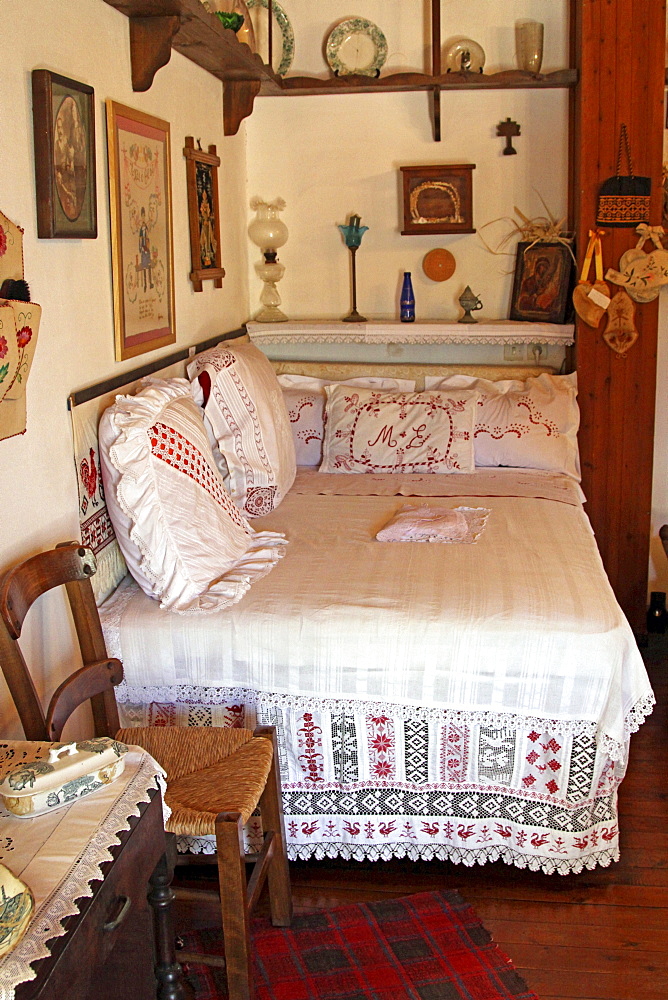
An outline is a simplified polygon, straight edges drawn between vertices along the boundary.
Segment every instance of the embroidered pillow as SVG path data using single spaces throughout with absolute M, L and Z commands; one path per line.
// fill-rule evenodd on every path
M 473 471 L 473 423 L 478 393 L 458 390 L 445 392 L 400 393 L 396 394 L 344 386 L 327 386 L 326 421 L 321 472 L 373 473 L 395 472 L 410 473 L 448 473 Z
M 201 412 L 191 398 L 189 384 L 186 379 L 155 380 L 146 385 L 136 396 L 121 396 L 103 413 L 99 427 L 100 458 L 107 505 L 116 536 L 131 573 L 147 595 L 160 600 L 161 607 L 181 612 L 213 611 L 235 603 L 246 593 L 253 581 L 266 574 L 284 553 L 285 536 L 269 532 L 255 533 L 227 493 L 212 456 Z
M 227 466 L 229 491 L 236 504 L 249 516 L 265 515 L 278 505 L 293 483 L 296 472 L 295 450 L 286 408 L 275 373 L 267 357 L 255 345 L 246 343 L 234 346 L 224 343 L 195 357 L 188 367 L 188 375 L 192 380 L 199 379 L 205 394 L 204 414 L 211 434 Z
M 285 374 L 278 376 L 286 405 L 294 442 L 297 466 L 319 466 L 322 460 L 322 445 L 324 433 L 324 416 L 326 397 L 324 385 L 331 384 L 354 385 L 368 388 L 375 388 L 387 391 L 413 391 L 415 381 L 388 377 L 359 377 L 336 382 L 328 379 L 319 379 L 308 376 Z
M 468 389 L 480 392 L 476 412 L 474 434 L 475 466 L 503 466 L 544 469 L 562 472 L 579 481 L 581 477 L 577 435 L 579 424 L 579 409 L 577 403 L 577 384 L 575 375 L 555 376 L 545 373 L 522 382 L 518 380 L 493 381 L 462 375 L 449 376 L 445 380 L 427 376 L 428 387 L 443 391 Z

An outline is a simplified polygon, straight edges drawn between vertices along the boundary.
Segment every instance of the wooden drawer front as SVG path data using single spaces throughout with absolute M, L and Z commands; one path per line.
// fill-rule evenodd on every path
M 153 967 L 154 958 L 151 909 L 147 900 L 149 878 L 165 849 L 165 843 L 160 796 L 156 794 L 125 842 L 118 857 L 106 870 L 104 881 L 98 885 L 91 903 L 82 900 L 83 916 L 72 918 L 73 930 L 64 938 L 54 942 L 55 963 L 47 959 L 44 964 L 52 968 L 27 987 L 33 987 L 24 993 L 21 986 L 16 993 L 17 1000 L 64 1000 L 104 1000 L 108 997 L 148 1000 L 156 995 Z M 57 946 L 62 939 L 64 947 Z

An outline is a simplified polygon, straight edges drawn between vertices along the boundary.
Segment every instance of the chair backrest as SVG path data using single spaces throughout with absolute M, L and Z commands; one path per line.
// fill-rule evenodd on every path
M 96 736 L 113 736 L 120 727 L 114 688 L 124 677 L 121 662 L 108 656 L 90 579 L 96 571 L 95 557 L 91 550 L 75 542 L 68 542 L 26 560 L 6 573 L 0 580 L 0 664 L 28 740 L 59 740 L 66 721 L 77 706 L 90 698 Z M 19 645 L 23 624 L 29 608 L 41 595 L 62 584 L 66 588 L 82 658 L 83 666 L 72 673 L 54 692 L 45 715 Z

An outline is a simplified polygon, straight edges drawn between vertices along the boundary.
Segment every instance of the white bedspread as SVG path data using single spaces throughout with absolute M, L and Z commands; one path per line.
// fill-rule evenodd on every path
M 317 474 L 312 474 L 313 492 L 305 492 L 306 475 L 272 515 L 256 519 L 257 528 L 284 532 L 289 540 L 287 555 L 268 577 L 257 582 L 239 604 L 216 614 L 185 617 L 163 611 L 128 581 L 100 609 L 110 652 L 124 660 L 127 686 L 119 692 L 125 701 L 187 701 L 189 688 L 208 689 L 206 699 L 213 704 L 235 692 L 244 700 L 267 698 L 275 705 L 381 711 L 438 719 L 445 714 L 497 726 L 544 725 L 563 731 L 592 733 L 611 759 L 623 758 L 626 740 L 650 710 L 654 699 L 635 640 L 607 581 L 589 523 L 580 505 L 573 502 L 571 480 L 561 484 L 565 502 L 524 496 L 493 496 L 488 488 L 484 505 L 491 509 L 485 531 L 474 545 L 382 544 L 373 537 L 407 498 L 403 496 L 338 496 L 321 493 Z M 480 506 L 479 491 L 453 497 L 430 496 L 430 507 Z M 505 493 L 526 493 L 526 475 L 521 474 L 519 488 L 513 489 L 513 475 L 503 475 Z M 368 476 L 344 476 L 346 489 L 362 488 Z M 446 481 L 449 490 L 464 476 L 423 477 Z

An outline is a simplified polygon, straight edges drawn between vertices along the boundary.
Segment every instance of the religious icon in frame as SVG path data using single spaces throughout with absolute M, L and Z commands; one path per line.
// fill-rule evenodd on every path
M 221 264 L 218 184 L 217 169 L 220 164 L 215 145 L 209 145 L 207 153 L 203 151 L 199 143 L 196 150 L 193 136 L 186 136 L 183 153 L 186 158 L 187 181 L 191 252 L 191 269 L 190 277 L 195 292 L 202 291 L 202 280 L 213 279 L 216 288 L 221 288 L 225 271 Z
M 168 122 L 107 99 L 107 117 L 115 329 L 116 335 L 116 360 L 123 360 L 176 342 L 174 301 L 170 128 Z
M 94 89 L 89 86 L 41 68 L 32 71 L 33 118 L 38 238 L 97 238 L 97 224 Z
M 573 263 L 569 247 L 565 243 L 540 241 L 535 242 L 521 241 L 518 245 L 510 312 L 510 320 L 541 322 L 562 324 L 566 322 L 572 288 Z

